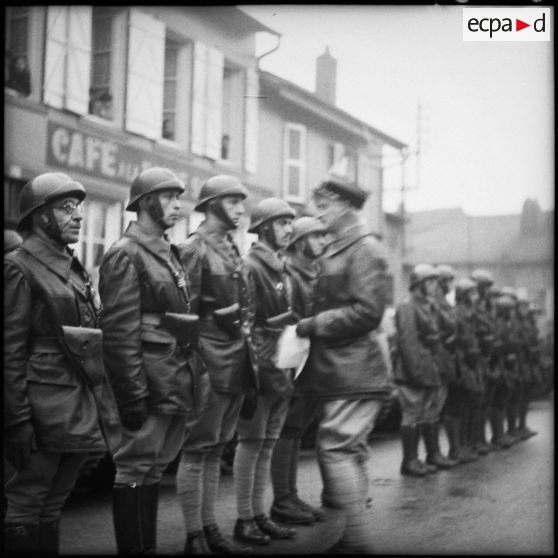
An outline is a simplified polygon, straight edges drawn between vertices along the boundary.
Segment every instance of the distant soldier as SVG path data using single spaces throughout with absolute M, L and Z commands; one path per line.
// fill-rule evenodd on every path
M 253 386 L 248 371 L 250 367 L 248 345 L 248 340 L 254 309 L 246 269 L 232 234 L 238 227 L 245 212 L 244 201 L 249 194 L 238 178 L 226 175 L 218 175 L 210 178 L 202 187 L 195 210 L 205 213 L 205 219 L 185 243 L 179 246 L 182 261 L 191 283 L 191 311 L 200 315 L 200 346 L 203 351 L 211 384 L 211 391 L 207 408 L 193 424 L 189 425 L 176 476 L 176 488 L 183 513 L 187 535 L 185 554 L 207 554 L 206 542 L 210 551 L 220 554 L 244 554 L 252 552 L 250 548 L 233 543 L 222 535 L 217 524 L 215 509 L 218 501 L 221 457 L 226 444 L 233 438 L 245 392 Z
M 280 437 L 275 446 L 272 459 L 271 468 L 274 498 L 270 514 L 272 519 L 288 523 L 297 524 L 312 523 L 323 518 L 323 512 L 300 499 L 297 492 L 297 474 L 299 450 L 302 436 L 316 415 L 318 409 L 317 400 L 305 398 L 296 393 L 289 403 L 289 410 Z M 292 237 L 287 248 L 287 270 L 291 279 L 292 291 L 292 308 L 299 318 L 305 318 L 313 315 L 315 287 L 319 271 L 319 258 L 323 252 L 325 244 L 325 227 L 317 218 L 305 216 L 294 221 Z M 295 381 L 295 393 L 297 384 Z
M 461 430 L 460 441 L 461 445 L 462 459 L 466 461 L 476 460 L 479 455 L 474 448 L 476 440 L 476 426 L 474 421 L 475 415 L 478 411 L 483 390 L 481 370 L 479 363 L 481 353 L 476 333 L 476 327 L 474 311 L 478 297 L 477 284 L 469 278 L 463 278 L 456 281 L 455 292 L 456 305 L 455 310 L 457 330 L 456 341 L 456 359 L 458 374 L 463 390 L 462 394 L 464 400 L 460 426 Z
M 529 403 L 540 381 L 536 364 L 536 358 L 538 347 L 538 333 L 529 308 L 530 302 L 526 295 L 518 295 L 517 306 L 517 310 L 518 318 L 521 330 L 521 365 L 523 369 L 523 383 L 518 408 L 518 435 L 523 439 L 527 439 L 537 434 L 536 432 L 528 428 L 526 423 Z
M 103 367 L 102 336 L 98 321 L 101 308 L 88 273 L 68 246 L 78 241 L 83 217 L 82 203 L 86 195 L 85 187 L 63 173 L 43 173 L 24 185 L 19 198 L 20 218 L 18 228 L 27 233 L 24 241 L 4 256 L 4 443 L 6 459 L 4 537 L 5 550 L 8 554 L 57 555 L 59 548 L 59 522 L 62 508 L 73 488 L 81 468 L 91 455 L 115 450 L 120 442 L 120 430 L 115 401 Z
M 479 296 L 475 309 L 475 329 L 481 352 L 479 363 L 481 367 L 483 391 L 480 395 L 480 404 L 475 407 L 475 414 L 473 418 L 475 433 L 475 441 L 474 448 L 480 455 L 498 448 L 487 442 L 486 437 L 486 424 L 492 405 L 496 387 L 501 371 L 498 367 L 493 366 L 495 335 L 495 325 L 491 305 L 489 290 L 494 282 L 491 274 L 483 269 L 475 269 L 471 274 L 471 279 L 476 283 Z
M 294 390 L 291 370 L 277 368 L 273 361 L 279 336 L 286 325 L 296 320 L 292 311 L 289 290 L 290 284 L 281 253 L 288 245 L 292 232 L 292 222 L 296 212 L 284 200 L 277 198 L 265 198 L 252 210 L 249 232 L 258 234 L 258 239 L 251 247 L 245 259 L 255 298 L 255 316 L 252 334 L 257 360 L 259 387 L 256 397 L 246 396 L 237 427 L 238 444 L 233 465 L 238 517 L 234 529 L 234 538 L 239 541 L 259 545 L 268 544 L 272 538 L 284 539 L 295 537 L 296 531 L 277 524 L 266 514 L 265 493 L 270 477 L 270 467 L 273 448 L 278 439 L 286 417 L 290 399 Z
M 137 213 L 137 220 L 130 223 L 122 238 L 112 245 L 103 259 L 100 269 L 100 291 L 103 307 L 101 322 L 104 338 L 105 362 L 116 396 L 122 424 L 123 444 L 114 456 L 116 471 L 113 492 L 113 516 L 118 554 L 155 554 L 156 548 L 157 520 L 160 482 L 167 465 L 175 459 L 182 446 L 187 422 L 195 418 L 203 402 L 207 376 L 197 349 L 198 316 L 192 314 L 188 280 L 177 249 L 168 239 L 166 231 L 178 221 L 184 184 L 170 169 L 154 167 L 142 171 L 132 183 L 127 210 Z
M 438 321 L 432 302 L 437 284 L 438 273 L 432 265 L 422 262 L 414 267 L 409 278 L 410 296 L 397 306 L 395 317 L 398 337 L 398 355 L 395 368 L 395 380 L 398 385 L 398 396 L 401 406 L 402 418 L 400 430 L 403 454 L 400 470 L 402 475 L 421 476 L 436 472 L 437 466 L 433 464 L 427 464 L 418 458 L 418 449 L 422 425 L 435 423 L 439 414 L 439 393 L 442 386 L 437 352 L 440 336 Z
M 455 273 L 454 269 L 450 266 L 441 264 L 436 267 L 438 275 L 436 288 L 433 301 L 435 313 L 437 317 L 440 336 L 437 352 L 439 370 L 441 382 L 438 401 L 439 409 L 437 421 L 423 425 L 423 429 L 427 450 L 427 457 L 426 462 L 441 468 L 449 468 L 459 463 L 459 436 L 453 418 L 461 416 L 459 410 L 461 405 L 460 390 L 458 384 L 455 361 L 456 326 L 453 310 L 447 298 L 452 289 Z M 441 455 L 439 443 L 439 424 L 442 416 L 445 425 L 449 443 L 449 453 L 447 458 Z
M 509 351 L 507 357 L 509 364 L 509 375 L 510 381 L 509 386 L 510 394 L 507 403 L 506 413 L 507 419 L 507 433 L 514 443 L 519 442 L 522 438 L 520 433 L 518 424 L 520 403 L 524 389 L 525 382 L 522 349 L 523 341 L 523 333 L 520 321 L 518 317 L 518 310 L 517 305 L 518 299 L 516 290 L 513 287 L 507 286 L 502 288 L 502 294 L 507 296 L 513 300 L 514 304 L 508 315 L 507 320 L 508 346 Z

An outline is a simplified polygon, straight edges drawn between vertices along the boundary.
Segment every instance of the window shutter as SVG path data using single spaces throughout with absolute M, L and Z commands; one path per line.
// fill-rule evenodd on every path
M 223 91 L 223 77 L 224 55 L 215 49 L 209 47 L 207 83 L 206 144 L 205 155 L 215 160 L 220 157 L 222 129 Z
M 129 15 L 128 70 L 128 77 L 126 101 L 126 130 L 140 134 L 152 139 L 156 139 L 161 137 L 163 106 L 165 28 L 164 24 L 152 16 L 132 8 Z
M 66 94 L 65 107 L 70 110 L 79 114 L 87 114 L 88 112 L 91 54 L 92 26 L 92 6 L 70 6 L 68 14 L 68 38 Z
M 63 108 L 64 104 L 65 90 L 66 61 L 67 43 L 68 15 L 69 8 L 66 6 L 47 6 L 47 23 L 45 53 L 44 96 L 44 103 L 56 108 Z
M 206 102 L 207 98 L 206 93 L 206 80 L 208 61 L 208 50 L 206 46 L 196 41 L 194 48 L 193 89 L 192 110 L 191 153 L 202 156 L 205 154 L 205 146 Z
M 258 72 L 253 68 L 248 68 L 246 74 L 246 92 L 245 115 L 244 167 L 246 171 L 253 173 L 257 172 L 258 144 L 258 110 L 259 98 L 258 100 L 259 89 Z

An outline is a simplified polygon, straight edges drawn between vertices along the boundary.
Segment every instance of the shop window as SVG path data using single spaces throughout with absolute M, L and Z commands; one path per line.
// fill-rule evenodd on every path
M 87 198 L 84 202 L 84 215 L 79 244 L 75 247 L 78 256 L 92 277 L 96 287 L 98 279 L 98 270 L 104 255 L 110 246 L 122 235 L 122 202 L 109 202 Z
M 303 202 L 306 193 L 305 189 L 306 173 L 306 129 L 303 125 L 291 123 L 285 124 L 284 149 L 284 194 L 287 201 L 299 202 Z

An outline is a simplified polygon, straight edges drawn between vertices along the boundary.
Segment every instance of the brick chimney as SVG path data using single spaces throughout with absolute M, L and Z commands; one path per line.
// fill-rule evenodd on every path
M 326 51 L 317 58 L 316 71 L 316 82 L 315 93 L 318 98 L 335 106 L 336 100 L 336 77 L 337 61 L 329 52 L 329 47 L 326 47 Z

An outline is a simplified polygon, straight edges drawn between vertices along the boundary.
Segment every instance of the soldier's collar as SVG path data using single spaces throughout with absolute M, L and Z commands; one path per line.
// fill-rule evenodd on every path
M 21 246 L 25 250 L 30 253 L 38 260 L 60 276 L 67 280 L 69 278 L 71 265 L 74 257 L 68 252 L 51 241 L 44 239 L 38 235 L 31 233 L 24 240 Z

